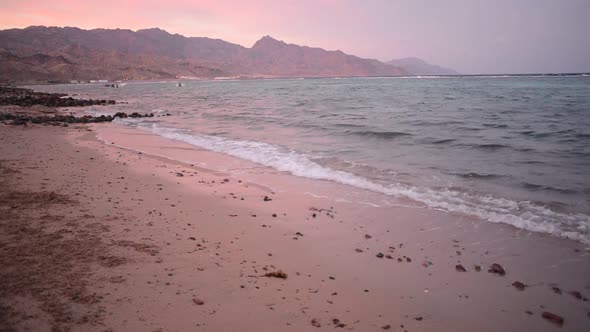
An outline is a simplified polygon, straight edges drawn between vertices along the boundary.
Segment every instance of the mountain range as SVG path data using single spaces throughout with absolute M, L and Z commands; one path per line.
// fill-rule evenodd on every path
M 103 29 L 85 30 L 73 27 L 54 27 L 33 26 L 23 29 L 0 30 L 0 83 L 34 83 L 52 81 L 91 80 L 127 80 L 150 79 L 238 77 L 250 78 L 261 77 L 315 77 L 338 76 L 396 76 L 412 74 L 412 71 L 394 63 L 388 64 L 372 59 L 366 59 L 336 51 L 327 51 L 323 49 L 285 43 L 268 36 L 261 38 L 250 48 L 220 40 L 203 37 L 186 37 L 156 28 L 135 31 L 123 29 Z
M 385 63 L 402 68 L 412 75 L 459 75 L 459 73 L 452 69 L 446 68 L 439 66 L 430 64 L 421 59 L 412 57 L 410 58 L 406 58 L 389 61 Z

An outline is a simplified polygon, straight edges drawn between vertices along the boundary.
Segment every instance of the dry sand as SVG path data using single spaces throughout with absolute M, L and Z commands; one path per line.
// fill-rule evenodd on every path
M 358 331 L 590 331 L 590 251 L 580 243 L 493 224 L 454 214 L 415 207 L 377 207 L 348 202 L 339 202 L 307 193 L 345 192 L 347 187 L 303 179 L 247 165 L 225 156 L 166 141 L 155 136 L 119 128 L 114 124 L 62 128 L 38 126 L 19 128 L 0 124 L 0 330 L 63 331 L 309 331 L 339 328 Z M 235 165 L 250 171 L 225 173 L 208 170 L 216 165 Z M 564 318 L 562 326 L 542 316 L 545 311 Z M 493 263 L 500 264 L 506 272 L 504 276 L 488 272 Z M 285 272 L 286 279 L 264 276 L 271 272 Z M 183 164 L 162 156 L 190 161 Z

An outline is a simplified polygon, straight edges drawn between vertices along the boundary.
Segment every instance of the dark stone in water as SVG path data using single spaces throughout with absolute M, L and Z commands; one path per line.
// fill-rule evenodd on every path
M 75 107 L 97 105 L 111 105 L 117 103 L 113 100 L 75 99 L 64 94 L 54 93 L 48 93 L 36 92 L 30 89 L 7 87 L 0 87 L 0 105 L 13 105 L 26 107 L 30 107 L 34 105 L 40 105 L 50 107 Z
M 39 116 L 31 116 L 19 114 L 14 114 L 6 113 L 0 114 L 0 121 L 11 120 L 11 125 L 25 125 L 28 123 L 38 124 L 61 125 L 71 123 L 95 123 L 110 122 L 118 117 L 123 118 L 127 117 L 126 113 L 118 112 L 114 116 L 108 115 L 102 115 L 95 117 L 87 115 L 79 117 L 71 115 L 56 114 L 52 116 L 47 116 L 43 115 Z M 152 117 L 154 115 L 150 113 L 136 116 L 136 118 Z

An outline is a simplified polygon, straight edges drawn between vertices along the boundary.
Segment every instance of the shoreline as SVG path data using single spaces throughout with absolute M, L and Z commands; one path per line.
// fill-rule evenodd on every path
M 20 329 L 37 320 L 51 326 L 97 330 L 236 330 L 257 331 L 288 330 L 297 331 L 333 327 L 362 331 L 387 329 L 404 331 L 471 330 L 491 331 L 526 330 L 552 331 L 560 327 L 541 316 L 546 311 L 564 317 L 563 330 L 583 331 L 590 322 L 589 296 L 590 254 L 585 246 L 574 241 L 516 229 L 512 226 L 487 223 L 451 213 L 410 207 L 374 207 L 334 201 L 305 193 L 326 190 L 320 181 L 303 179 L 277 172 L 231 174 L 207 169 L 207 164 L 218 163 L 233 166 L 231 158 L 176 142 L 165 142 L 153 135 L 118 134 L 114 124 L 60 128 L 40 127 L 16 128 L 0 124 L 1 140 L 9 142 L 0 149 L 5 169 L 3 192 L 18 189 L 49 191 L 76 201 L 74 205 L 57 208 L 50 202 L 47 207 L 51 227 L 80 233 L 80 229 L 104 229 L 93 233 L 101 250 L 110 254 L 68 258 L 88 271 L 73 279 L 85 281 L 85 292 L 101 296 L 88 306 L 100 314 L 91 323 L 53 322 L 40 312 L 37 318 L 23 318 L 11 323 Z M 159 150 L 171 151 L 206 164 L 176 162 L 157 156 Z M 19 309 L 13 293 L 4 288 L 4 304 Z M 507 271 L 504 277 L 486 271 L 496 262 Z M 25 206 L 20 213 L 42 220 L 33 206 Z M 119 147 L 141 143 L 145 145 L 141 153 Z M 266 273 L 285 271 L 287 279 L 263 277 Z M 52 297 L 63 297 L 65 304 L 74 301 L 62 290 Z M 19 267 L 22 262 L 8 257 L 5 266 Z M 330 185 L 330 190 L 346 191 L 345 185 Z M 96 139 L 96 134 L 117 144 L 107 144 Z M 512 285 L 518 281 L 526 286 L 523 291 Z M 3 251 L 10 243 L 4 231 Z M 18 170 L 21 180 L 8 176 Z M 28 239 L 18 238 L 24 248 Z M 74 220 L 78 225 L 66 226 Z

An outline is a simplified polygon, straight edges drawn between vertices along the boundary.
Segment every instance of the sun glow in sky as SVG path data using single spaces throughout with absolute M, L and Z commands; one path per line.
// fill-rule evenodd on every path
M 286 42 L 334 50 L 339 49 L 347 53 L 385 61 L 405 57 L 419 57 L 433 63 L 452 68 L 465 73 L 590 72 L 590 0 L 420 0 L 258 0 L 240 1 L 218 0 L 180 0 L 156 1 L 122 0 L 83 1 L 65 0 L 0 0 L 0 29 L 23 28 L 32 25 L 61 26 L 75 26 L 86 29 L 99 28 L 123 28 L 135 30 L 154 27 L 187 36 L 203 36 L 222 39 L 248 47 L 266 34 Z

